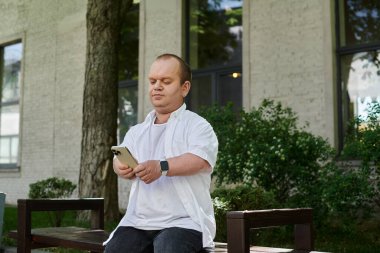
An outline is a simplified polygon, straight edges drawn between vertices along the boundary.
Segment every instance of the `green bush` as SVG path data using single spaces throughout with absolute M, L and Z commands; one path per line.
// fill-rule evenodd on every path
M 327 207 L 328 216 L 335 219 L 344 218 L 341 220 L 350 222 L 353 220 L 360 221 L 356 218 L 363 217 L 368 217 L 370 214 L 370 200 L 374 197 L 371 185 L 368 182 L 368 176 L 369 172 L 366 170 L 351 168 L 348 166 L 331 166 L 322 177 L 321 190 L 321 195 L 322 205 Z
M 218 160 L 214 172 L 218 184 L 243 183 L 249 185 L 255 183 L 268 191 L 273 191 L 278 202 L 284 202 L 291 196 L 312 191 L 314 187 L 312 183 L 318 179 L 320 169 L 335 153 L 326 140 L 307 132 L 302 128 L 298 126 L 298 120 L 296 114 L 289 108 L 285 108 L 279 103 L 264 99 L 259 108 L 254 108 L 249 112 L 242 111 L 238 116 L 233 117 L 232 107 L 226 107 L 222 108 L 214 107 L 207 109 L 201 113 L 212 124 L 221 144 L 218 156 Z M 227 120 L 223 119 L 227 116 Z
M 52 177 L 50 178 L 46 178 L 48 179 L 38 181 L 29 185 L 30 188 L 29 193 L 29 198 L 35 199 L 42 198 L 65 198 L 71 196 L 71 195 L 76 187 L 77 186 L 70 181 L 62 178 L 62 179 L 56 177 Z
M 29 198 L 33 199 L 46 198 L 66 198 L 71 196 L 73 192 L 76 187 L 77 186 L 70 181 L 62 178 L 62 179 L 56 177 L 52 177 L 44 180 L 38 181 L 29 185 L 30 189 L 29 190 Z M 64 215 L 64 211 L 58 211 L 56 212 L 48 212 L 50 221 L 53 226 L 60 226 Z
M 372 194 L 368 187 L 368 175 L 363 171 L 350 170 L 336 165 L 335 160 L 336 151 L 330 146 L 327 140 L 306 131 L 304 127 L 299 126 L 298 119 L 295 113 L 289 108 L 284 108 L 281 104 L 265 99 L 258 108 L 254 108 L 249 112 L 234 113 L 231 105 L 220 107 L 216 106 L 204 109 L 201 113 L 212 125 L 218 137 L 220 145 L 217 162 L 214 172 L 218 185 L 229 184 L 244 184 L 248 186 L 256 185 L 273 194 L 276 201 L 283 207 L 313 207 L 316 224 L 321 224 L 330 217 L 346 217 L 350 220 L 358 214 L 358 209 L 365 209 Z
M 226 213 L 229 211 L 245 210 L 264 209 L 274 208 L 279 207 L 279 204 L 275 201 L 273 193 L 264 191 L 261 187 L 256 187 L 250 186 L 243 185 L 233 188 L 219 188 L 213 191 L 212 194 L 215 216 L 217 227 L 217 233 L 214 241 L 225 242 L 227 234 Z
M 349 124 L 348 130 L 346 136 L 344 147 L 342 151 L 342 158 L 351 159 L 360 159 L 365 164 L 372 163 L 379 167 L 380 159 L 380 104 L 377 102 L 373 102 L 375 103 L 369 104 L 368 116 L 364 118 L 359 116 L 352 120 Z
M 343 160 L 355 159 L 360 161 L 359 169 L 369 180 L 372 192 L 375 195 L 373 203 L 380 207 L 380 102 L 372 102 L 369 106 L 367 112 L 368 113 L 367 117 L 356 117 L 350 122 L 346 136 L 344 145 L 341 156 Z

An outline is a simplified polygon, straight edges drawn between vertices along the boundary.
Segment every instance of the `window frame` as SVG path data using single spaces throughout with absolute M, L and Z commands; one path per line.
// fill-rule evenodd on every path
M 2 89 L 3 78 L 4 56 L 4 48 L 16 44 L 21 43 L 21 47 L 22 53 L 20 71 L 20 79 L 19 96 L 17 101 L 12 101 L 1 103 L 0 101 L 0 108 L 3 106 L 18 105 L 19 113 L 19 125 L 18 140 L 17 161 L 14 163 L 0 163 L 0 173 L 9 172 L 19 172 L 20 170 L 21 153 L 22 133 L 21 129 L 22 125 L 22 99 L 24 76 L 24 60 L 25 56 L 24 43 L 24 35 L 16 35 L 11 38 L 0 40 L 0 87 Z
M 362 52 L 373 51 L 380 50 L 380 43 L 368 43 L 352 45 L 341 46 L 341 25 L 342 20 L 340 14 L 341 14 L 339 0 L 335 0 L 335 25 L 336 37 L 335 35 L 336 43 L 336 83 L 337 105 L 337 113 L 338 117 L 337 121 L 338 127 L 338 151 L 341 152 L 343 148 L 344 142 L 345 133 L 344 132 L 345 129 L 344 124 L 348 123 L 344 121 L 343 106 L 347 109 L 350 108 L 348 104 L 343 105 L 343 98 L 342 97 L 343 93 L 342 80 L 341 76 L 342 72 L 342 65 L 341 63 L 344 56 Z

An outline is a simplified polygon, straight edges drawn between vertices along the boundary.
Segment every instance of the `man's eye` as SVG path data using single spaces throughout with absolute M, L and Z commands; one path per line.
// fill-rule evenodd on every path
M 152 83 L 152 85 L 156 83 L 156 81 L 155 80 L 151 80 L 150 83 L 151 85 Z

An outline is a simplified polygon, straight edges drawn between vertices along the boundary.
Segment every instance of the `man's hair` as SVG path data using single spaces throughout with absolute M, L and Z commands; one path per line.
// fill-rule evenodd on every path
M 174 54 L 166 53 L 160 55 L 155 59 L 157 60 L 174 58 L 175 59 L 179 62 L 180 68 L 180 79 L 181 85 L 188 81 L 191 83 L 192 79 L 192 74 L 190 66 L 180 57 Z

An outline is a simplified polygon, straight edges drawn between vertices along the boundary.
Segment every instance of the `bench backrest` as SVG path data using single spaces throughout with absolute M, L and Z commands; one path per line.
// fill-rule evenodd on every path
M 250 229 L 289 225 L 294 225 L 294 250 L 313 250 L 314 246 L 313 225 L 312 221 L 313 217 L 311 208 L 296 208 L 294 209 L 273 209 L 269 210 L 237 211 L 232 211 L 227 213 L 227 234 L 228 252 L 234 253 L 237 252 L 249 252 L 250 243 L 249 236 Z

